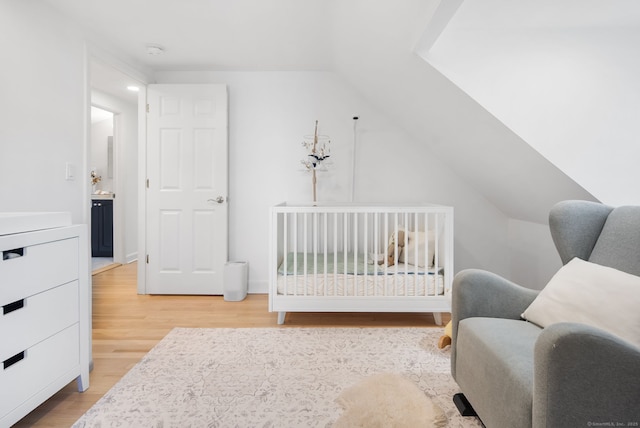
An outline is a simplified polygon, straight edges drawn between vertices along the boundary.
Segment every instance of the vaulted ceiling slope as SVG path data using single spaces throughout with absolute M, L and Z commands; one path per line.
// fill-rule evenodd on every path
M 375 104 L 385 111 L 421 142 L 430 146 L 435 153 L 510 218 L 541 223 L 546 223 L 549 208 L 557 201 L 565 199 L 595 199 L 592 195 L 547 160 L 473 99 L 415 53 L 414 49 L 440 2 L 415 0 L 375 2 L 375 7 L 368 7 L 367 0 L 353 0 L 334 4 L 334 37 L 342 47 L 334 49 L 336 69 Z
M 426 46 L 419 46 L 418 50 L 424 58 L 542 155 L 603 202 L 614 205 L 640 204 L 640 194 L 637 190 L 640 174 L 637 164 L 640 157 L 638 138 L 640 134 L 640 54 L 640 2 L 632 0 L 518 0 L 493 0 L 473 1 L 453 0 L 459 8 L 439 8 L 433 19 L 447 22 L 447 26 L 429 25 L 433 30 L 442 30 L 439 35 L 425 33 Z
M 558 200 L 571 198 L 594 199 L 591 195 L 541 155 L 467 94 L 416 54 L 414 49 L 440 2 L 436 0 L 164 0 L 110 0 L 44 0 L 83 26 L 99 45 L 110 48 L 126 61 L 148 73 L 159 70 L 332 70 L 343 76 L 361 94 L 445 162 L 510 218 L 544 223 L 550 206 Z M 147 55 L 146 48 L 150 43 L 165 48 L 165 55 L 155 57 Z

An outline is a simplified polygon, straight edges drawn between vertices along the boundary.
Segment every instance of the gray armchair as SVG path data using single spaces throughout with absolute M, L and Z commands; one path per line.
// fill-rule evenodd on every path
M 539 292 L 518 285 L 489 272 L 478 270 L 465 270 L 456 275 L 453 286 L 451 367 L 453 376 L 464 395 L 487 428 L 523 427 L 586 427 L 607 424 L 637 427 L 640 422 L 640 348 L 603 330 L 576 323 L 557 323 L 543 329 L 521 319 L 521 315 L 536 297 Z M 551 234 L 564 265 L 574 257 L 640 276 L 640 207 L 624 207 L 614 208 L 587 201 L 564 201 L 553 207 L 549 217 Z M 625 313 L 619 313 L 620 322 L 625 322 Z

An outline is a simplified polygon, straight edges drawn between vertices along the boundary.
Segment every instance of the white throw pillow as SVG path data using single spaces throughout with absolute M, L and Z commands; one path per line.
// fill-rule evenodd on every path
M 640 281 L 640 277 L 607 267 L 574 258 L 557 272 L 528 308 L 522 313 L 523 318 L 543 328 L 558 322 L 578 322 L 602 329 L 620 337 L 640 348 Z
M 415 265 L 417 255 L 417 266 L 421 267 L 432 267 L 434 263 L 435 247 L 435 239 L 433 231 L 426 232 L 420 231 L 415 232 L 411 231 L 406 232 L 406 242 L 403 243 L 404 247 L 400 253 L 399 258 L 399 262 Z M 429 254 L 425 254 L 425 247 L 427 252 Z M 416 242 L 417 244 L 417 252 L 416 251 Z M 427 263 L 425 266 L 425 259 Z

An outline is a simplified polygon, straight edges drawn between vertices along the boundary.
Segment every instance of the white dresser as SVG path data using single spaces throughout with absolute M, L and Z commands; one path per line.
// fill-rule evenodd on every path
M 70 382 L 76 378 L 80 392 L 88 389 L 91 339 L 89 261 L 88 235 L 86 225 L 71 225 L 69 213 L 0 213 L 0 321 L 0 427 L 8 427 L 19 420 Z

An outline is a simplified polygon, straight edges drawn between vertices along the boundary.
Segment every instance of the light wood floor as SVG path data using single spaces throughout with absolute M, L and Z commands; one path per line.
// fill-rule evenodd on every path
M 303 327 L 372 327 L 435 326 L 433 316 L 429 314 L 337 313 L 329 314 L 307 313 L 288 314 L 284 326 L 277 326 L 277 314 L 268 312 L 268 295 L 250 295 L 242 302 L 225 302 L 222 296 L 162 296 L 138 295 L 136 285 L 137 264 L 133 263 L 93 275 L 93 356 L 94 368 L 90 375 L 90 388 L 84 393 L 77 392 L 75 380 L 19 422 L 15 427 L 69 427 L 100 398 L 160 340 L 174 327 L 199 327 L 204 328 L 227 327 L 269 327 L 280 328 Z M 442 322 L 448 322 L 449 316 L 445 314 Z

